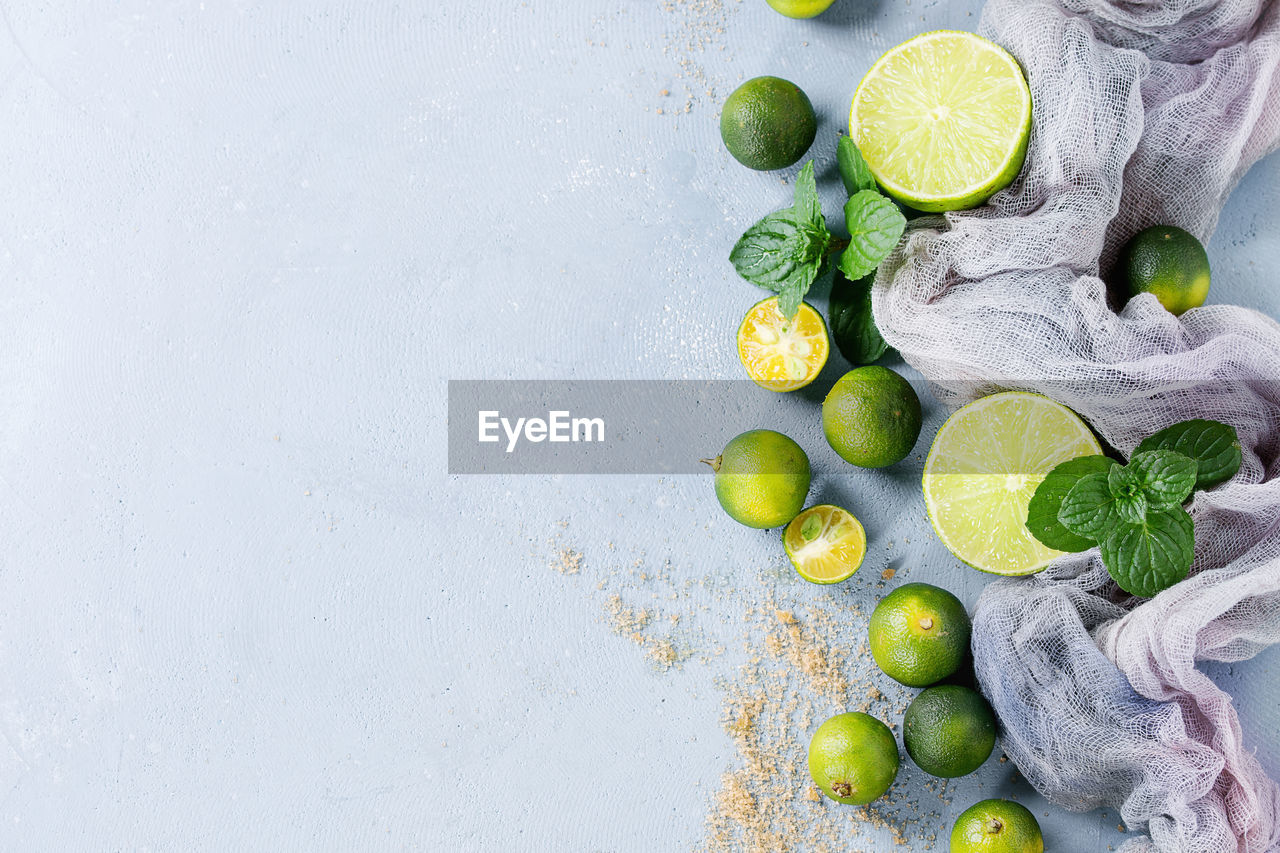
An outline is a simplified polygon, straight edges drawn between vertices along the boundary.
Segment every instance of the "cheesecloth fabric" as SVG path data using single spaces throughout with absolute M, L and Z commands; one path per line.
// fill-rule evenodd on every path
M 1280 3 L 1251 0 L 989 0 L 979 31 L 1012 51 L 1027 72 L 1036 108 L 1026 168 L 1017 181 L 980 210 L 917 219 L 899 249 L 882 268 L 873 291 L 874 314 L 888 341 L 955 406 L 1000 387 L 1043 392 L 1080 412 L 1107 442 L 1127 456 L 1143 436 L 1192 416 L 1234 424 L 1244 447 L 1244 465 L 1232 482 L 1195 496 L 1196 558 L 1191 577 L 1150 600 L 1128 599 L 1110 580 L 1095 551 L 1063 557 L 1038 577 L 989 583 L 976 609 L 973 646 L 980 683 L 1004 722 L 1003 748 L 1033 785 L 1055 803 L 1079 811 L 1107 805 L 1146 835 L 1129 839 L 1122 851 L 1280 851 L 1280 792 L 1245 743 L 1229 697 L 1195 667 L 1198 660 L 1240 661 L 1280 638 L 1280 324 L 1249 309 L 1213 304 L 1174 318 L 1147 294 L 1114 312 L 1100 278 L 1122 242 L 1149 224 L 1178 224 L 1207 243 L 1228 193 L 1252 163 L 1276 146 L 1280 128 Z

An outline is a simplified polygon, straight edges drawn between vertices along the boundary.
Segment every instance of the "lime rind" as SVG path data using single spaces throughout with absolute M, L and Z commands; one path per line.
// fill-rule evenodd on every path
M 858 145 L 874 177 L 885 191 L 907 205 L 929 213 L 976 207 L 1013 181 L 1023 166 L 1031 130 L 1032 100 L 1022 67 L 1005 49 L 970 32 L 939 30 L 918 35 L 883 54 L 861 80 L 852 100 L 849 119 L 850 135 Z
M 1030 498 L 1049 471 L 1059 463 L 1081 456 L 1101 454 L 1102 449 L 1097 439 L 1080 418 L 1064 406 L 1042 395 L 1023 392 L 1004 392 L 977 400 L 954 413 L 938 432 L 926 460 L 922 484 L 928 516 L 941 542 L 962 562 L 980 571 L 1007 576 L 1035 574 L 1064 553 L 1041 544 L 1025 525 Z

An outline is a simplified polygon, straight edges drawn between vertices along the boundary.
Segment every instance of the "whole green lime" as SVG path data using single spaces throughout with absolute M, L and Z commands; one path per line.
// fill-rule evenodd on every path
M 972 806 L 959 816 L 950 835 L 949 853 L 1044 853 L 1044 843 L 1039 824 L 1030 810 L 1018 803 L 999 799 L 987 799 Z
M 770 76 L 752 78 L 740 85 L 725 102 L 720 119 L 720 130 L 725 146 L 735 159 L 749 168 L 762 171 L 784 168 L 798 162 L 812 144 L 816 135 L 817 123 L 811 102 L 799 87 L 787 80 Z
M 832 5 L 835 0 L 767 0 L 768 4 L 776 11 L 787 17 L 797 19 L 811 18 L 820 14 Z
M 878 468 L 894 464 L 907 456 L 915 445 L 921 431 L 922 413 L 919 398 L 909 382 L 889 368 L 872 365 L 851 370 L 838 380 L 825 398 L 822 409 L 823 431 L 830 445 L 844 460 L 861 467 Z
M 736 521 L 752 528 L 771 528 L 785 525 L 802 511 L 811 480 L 810 462 L 803 449 L 788 436 L 772 430 L 760 429 L 743 433 L 730 441 L 716 459 L 703 460 L 715 470 L 715 491 L 722 508 Z
M 902 684 L 912 687 L 928 686 L 955 673 L 963 661 L 969 642 L 971 624 L 962 602 L 948 591 L 926 583 L 908 583 L 892 591 L 878 603 L 869 621 L 869 645 L 874 660 L 883 672 Z
M 1122 249 L 1117 260 L 1117 277 L 1130 298 L 1149 291 L 1171 313 L 1178 315 L 1205 302 L 1210 286 L 1210 271 L 1208 257 L 1204 247 L 1191 233 L 1173 226 L 1157 226 L 1138 232 Z
M 882 796 L 894 782 L 899 766 L 897 743 L 886 723 L 864 713 L 848 712 L 831 717 L 820 726 L 811 740 L 808 751 L 808 766 L 813 781 L 828 797 L 843 804 L 864 805 Z
M 965 776 L 977 770 L 991 755 L 996 742 L 996 721 L 989 704 L 977 691 L 958 685 L 943 685 L 924 689 L 909 705 L 904 715 L 903 739 L 906 750 L 916 764 L 932 775 L 945 778 Z

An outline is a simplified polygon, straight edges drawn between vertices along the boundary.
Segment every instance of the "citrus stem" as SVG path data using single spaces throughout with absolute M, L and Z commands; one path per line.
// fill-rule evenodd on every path
M 1004 826 L 1003 822 L 997 818 L 992 818 L 988 821 L 988 825 L 987 827 L 989 834 L 995 835 L 1000 833 L 1003 830 Z
M 711 467 L 713 471 L 718 472 L 720 468 L 722 460 L 722 456 L 718 456 L 713 459 L 704 458 L 699 461 Z
M 853 787 L 849 782 L 841 781 L 831 783 L 832 790 L 838 797 L 846 798 L 852 795 L 853 791 Z

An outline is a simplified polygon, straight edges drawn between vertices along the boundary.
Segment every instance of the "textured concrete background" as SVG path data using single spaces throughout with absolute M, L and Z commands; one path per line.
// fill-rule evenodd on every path
M 770 72 L 798 82 L 822 117 L 816 156 L 830 212 L 837 210 L 833 147 L 855 82 L 879 51 L 924 28 L 976 26 L 977 2 L 842 0 L 815 22 L 786 21 L 757 0 L 446 2 L 0 3 L 0 177 L 0 393 L 0 848 L 59 850 L 343 849 L 678 850 L 698 843 L 707 800 L 735 753 L 720 727 L 717 679 L 731 676 L 741 605 L 771 585 L 801 599 L 814 593 L 790 577 L 773 534 L 742 529 L 720 515 L 705 477 L 447 477 L 444 388 L 447 378 L 738 378 L 731 333 L 758 293 L 735 277 L 724 256 L 745 224 L 787 200 L 786 175 L 749 173 L 723 153 L 716 128 L 717 105 L 740 79 Z M 940 551 L 921 515 L 918 456 L 886 474 L 857 474 L 826 449 L 814 408 L 840 368 L 833 366 L 775 425 L 803 443 L 817 468 L 814 496 L 855 508 L 872 536 L 869 563 L 841 594 L 870 604 L 881 567 L 947 586 L 972 602 L 984 580 Z M 723 661 L 693 661 L 664 673 L 607 626 L 597 586 L 633 560 L 718 586 L 696 609 L 697 636 L 732 648 Z M 1272 268 L 1279 258 L 1280 161 L 1258 165 L 1232 199 L 1210 248 L 1216 283 L 1210 298 L 1280 312 Z M 1280 771 L 1275 652 L 1215 674 L 1236 695 L 1246 735 L 1273 773 Z M 1100 850 L 1123 839 L 1115 815 L 1051 812 L 1024 790 L 1056 851 Z M 1020 788 L 996 762 L 954 786 L 950 817 L 979 797 Z M 566 577 L 547 568 L 561 546 L 585 552 L 583 572 Z M 927 437 L 943 415 L 931 404 Z

